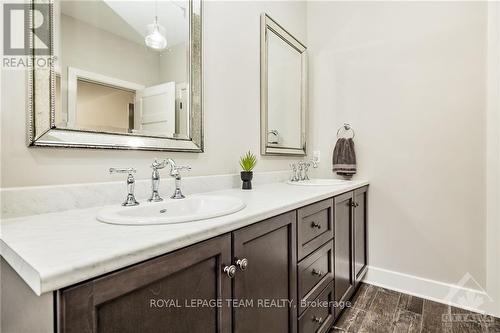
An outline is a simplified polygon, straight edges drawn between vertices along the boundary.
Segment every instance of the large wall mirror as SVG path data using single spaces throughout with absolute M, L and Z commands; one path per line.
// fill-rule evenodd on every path
M 51 68 L 35 68 L 32 74 L 32 100 L 29 117 L 29 144 L 36 146 L 50 146 L 188 151 L 203 152 L 202 97 L 201 0 L 152 0 L 94 0 L 90 1 L 54 0 L 50 9 L 50 23 L 48 27 L 51 39 L 51 52 L 55 59 Z
M 261 155 L 306 155 L 307 104 L 307 68 L 306 47 L 275 21 L 266 14 L 262 14 L 261 19 Z

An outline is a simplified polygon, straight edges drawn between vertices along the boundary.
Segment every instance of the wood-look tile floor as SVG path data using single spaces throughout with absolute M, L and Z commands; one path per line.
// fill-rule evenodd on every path
M 460 333 L 464 332 L 471 333 L 500 333 L 500 319 L 481 315 L 457 308 L 386 289 L 367 284 L 362 284 L 353 299 L 352 306 L 346 309 L 330 332 L 377 333 L 429 333 L 433 332 Z

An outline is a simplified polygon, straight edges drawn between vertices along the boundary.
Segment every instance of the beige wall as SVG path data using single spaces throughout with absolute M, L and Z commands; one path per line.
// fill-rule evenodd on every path
M 26 74 L 20 71 L 6 71 L 2 72 L 1 153 L 1 187 L 62 184 L 119 180 L 122 176 L 110 176 L 107 171 L 112 165 L 138 168 L 138 178 L 148 179 L 151 175 L 150 163 L 156 158 L 172 157 L 182 164 L 190 164 L 193 168 L 190 175 L 203 175 L 239 172 L 237 158 L 249 149 L 259 153 L 259 77 L 259 50 L 260 12 L 267 12 L 300 38 L 305 41 L 305 4 L 298 2 L 208 2 L 204 3 L 204 95 L 205 137 L 206 151 L 202 154 L 70 149 L 25 148 L 25 126 Z M 260 157 L 257 171 L 283 170 L 288 168 L 291 158 L 269 157 Z
M 135 102 L 135 92 L 128 91 L 79 80 L 77 90 L 76 123 L 75 127 L 80 128 L 88 128 L 93 129 L 100 128 L 129 129 L 129 104 Z
M 487 135 L 487 171 L 486 182 L 487 206 L 487 291 L 496 301 L 496 315 L 500 317 L 500 207 L 500 99 L 500 3 L 496 2 L 488 2 L 488 90 Z
M 61 39 L 58 49 L 59 66 L 61 73 L 61 88 L 62 94 L 59 106 L 56 110 L 56 124 L 65 123 L 67 119 L 67 83 L 69 66 L 110 77 L 146 86 L 160 83 L 160 77 L 159 73 L 160 63 L 159 53 L 149 49 L 144 45 L 139 44 L 65 15 L 60 16 L 60 30 L 59 35 Z
M 54 306 L 52 293 L 46 293 L 38 297 L 29 286 L 25 283 L 8 263 L 0 256 L 0 329 L 1 333 L 15 333 L 24 332 L 49 333 L 54 332 L 53 312 Z
M 187 63 L 188 54 L 187 52 L 186 43 L 182 43 L 173 46 L 162 52 L 159 58 L 160 68 L 159 76 L 161 82 L 168 82 L 173 81 L 177 83 L 182 83 L 187 81 L 188 72 Z
M 107 76 L 147 86 L 159 83 L 159 53 L 146 47 L 101 29 L 97 28 L 68 16 L 61 15 L 61 52 L 60 56 L 63 73 L 67 70 L 67 66 L 70 66 Z
M 371 266 L 448 283 L 456 283 L 469 271 L 483 286 L 485 282 L 485 171 L 486 25 L 487 19 L 486 2 L 312 2 L 308 7 L 308 40 L 310 52 L 310 91 L 312 148 L 322 150 L 324 162 L 318 174 L 331 177 L 330 162 L 336 130 L 343 122 L 351 122 L 356 132 L 356 143 L 360 177 L 368 178 L 371 182 L 370 193 L 369 250 Z

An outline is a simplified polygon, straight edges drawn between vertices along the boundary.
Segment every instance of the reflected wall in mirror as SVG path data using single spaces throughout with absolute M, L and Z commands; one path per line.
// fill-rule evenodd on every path
M 57 0 L 58 8 L 56 29 L 59 33 L 59 66 L 57 70 L 60 75 L 60 108 L 56 108 L 56 127 L 120 133 L 134 133 L 153 136 L 164 136 L 172 138 L 189 138 L 189 114 L 185 91 L 187 86 L 188 72 L 187 62 L 188 58 L 189 30 L 188 3 L 184 1 L 124 1 L 102 0 L 85 1 Z M 151 24 L 158 24 L 158 30 L 148 29 Z M 145 38 L 153 35 L 153 43 Z
M 307 119 L 306 104 L 307 75 L 306 70 L 306 47 L 276 22 L 266 14 L 262 14 L 261 19 L 261 154 L 266 155 L 306 155 L 306 123 Z
M 47 89 L 53 87 L 51 110 L 45 110 L 49 117 L 53 135 L 31 140 L 33 145 L 51 145 L 162 150 L 202 151 L 201 76 L 201 0 L 185 1 L 157 0 L 153 1 L 91 0 L 55 0 L 53 7 L 53 53 L 57 58 L 51 75 L 52 83 L 42 82 Z M 43 76 L 35 70 L 35 85 Z M 44 144 L 49 140 L 53 144 Z

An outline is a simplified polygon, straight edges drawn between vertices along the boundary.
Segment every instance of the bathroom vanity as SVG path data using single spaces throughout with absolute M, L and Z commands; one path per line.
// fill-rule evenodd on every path
M 192 185 L 185 198 L 180 189 L 180 170 L 189 170 L 188 166 L 176 165 L 172 158 L 152 162 L 152 183 L 137 185 L 133 175 L 137 170 L 125 165 L 108 170 L 126 175 L 128 194 L 121 207 L 111 184 L 19 189 L 8 189 L 2 192 L 2 217 L 9 212 L 20 212 L 2 221 L 2 238 L 0 242 L 2 275 L 2 302 L 13 306 L 1 308 L 3 322 L 0 328 L 8 332 L 294 332 L 327 332 L 341 311 L 343 303 L 350 299 L 367 269 L 367 198 L 368 182 L 327 180 L 306 183 L 308 166 L 316 167 L 320 159 L 298 161 L 297 157 L 306 156 L 308 133 L 307 47 L 305 41 L 286 29 L 284 23 L 291 24 L 273 8 L 279 22 L 263 11 L 260 15 L 260 154 L 289 156 L 295 174 L 288 185 L 289 173 L 275 182 L 257 184 L 251 192 L 237 189 L 241 181 L 230 175 L 193 178 Z M 203 114 L 203 31 L 205 26 L 201 0 L 156 2 L 57 1 L 51 2 L 31 0 L 29 5 L 51 23 L 38 26 L 37 15 L 30 15 L 29 38 L 34 64 L 48 55 L 55 57 L 47 66 L 34 66 L 28 72 L 27 143 L 29 147 L 90 148 L 202 153 L 205 148 Z M 159 193 L 160 181 L 159 170 L 168 165 L 175 182 L 174 198 L 162 201 Z M 43 48 L 39 48 L 38 35 L 47 37 Z M 135 197 L 136 184 L 143 193 Z M 136 35 L 147 27 L 146 36 Z M 124 54 L 131 57 L 117 57 L 117 50 Z M 230 166 L 232 156 L 223 161 Z M 241 131 L 235 125 L 230 131 Z
M 221 332 L 327 332 L 341 311 L 341 305 L 350 299 L 367 269 L 367 218 L 368 182 L 357 181 L 335 186 L 295 186 L 281 183 L 264 185 L 248 192 L 233 189 L 219 192 L 239 196 L 248 206 L 237 213 L 223 217 L 181 224 L 145 226 L 123 226 L 100 223 L 93 218 L 81 217 L 95 209 L 54 214 L 68 218 L 67 238 L 73 223 L 72 233 L 82 232 L 80 240 L 73 242 L 66 240 L 39 250 L 38 256 L 54 255 L 42 263 L 34 258 L 35 253 L 22 248 L 14 224 L 49 223 L 50 214 L 19 218 L 5 229 L 2 255 L 17 272 L 40 297 L 52 293 L 54 330 L 61 332 Z M 39 275 L 36 279 L 18 266 L 21 257 Z M 104 242 L 117 244 L 111 257 L 105 251 Z M 132 238 L 128 246 L 127 237 L 142 238 L 142 250 Z M 81 253 L 77 253 L 79 246 L 95 247 Z M 121 267 L 115 270 L 113 261 L 103 257 L 115 258 Z M 95 227 L 92 237 L 82 230 Z M 66 253 L 59 253 L 62 242 L 66 247 Z M 93 253 L 92 258 L 84 258 L 86 252 Z M 73 257 L 73 262 L 61 263 Z M 148 234 L 152 238 L 148 247 Z

